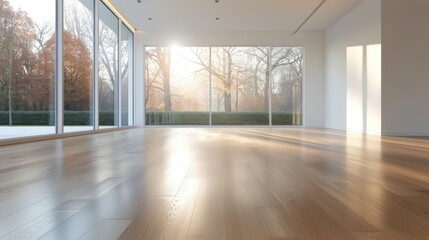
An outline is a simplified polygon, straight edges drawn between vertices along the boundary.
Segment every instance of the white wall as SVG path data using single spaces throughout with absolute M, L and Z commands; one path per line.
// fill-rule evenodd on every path
M 136 33 L 135 36 L 135 82 L 134 86 L 135 90 L 135 125 L 141 127 L 145 125 L 144 102 L 144 71 L 142 66 L 144 65 L 144 46 L 142 42 L 142 37 L 141 33 Z
M 359 131 L 376 133 L 380 133 L 381 113 L 381 93 L 380 89 L 381 77 L 381 0 L 365 0 L 328 29 L 325 34 L 326 52 L 326 127 L 334 129 Z
M 305 47 L 305 65 L 304 88 L 304 126 L 309 127 L 324 127 L 325 113 L 325 93 L 323 89 L 325 88 L 324 55 L 324 31 L 301 32 L 294 36 L 289 32 L 272 32 L 268 31 L 260 32 L 213 32 L 151 32 L 148 31 L 139 33 L 138 40 L 140 45 L 157 46 L 168 46 L 174 43 L 180 46 L 301 46 Z
M 383 117 L 382 122 L 382 134 L 387 135 L 429 135 L 429 0 L 383 0 L 382 5 L 382 35 L 383 43 L 382 56 L 383 60 L 382 67 L 383 80 L 382 91 L 382 113 Z

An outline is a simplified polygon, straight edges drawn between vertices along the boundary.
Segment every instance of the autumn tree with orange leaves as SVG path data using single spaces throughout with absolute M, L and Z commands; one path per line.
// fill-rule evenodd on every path
M 17 111 L 48 111 L 54 109 L 54 92 L 55 38 L 50 26 L 38 26 L 23 10 L 17 10 L 6 0 L 0 0 L 0 111 L 9 111 L 9 124 L 13 125 L 12 112 Z M 63 35 L 64 91 L 64 107 L 68 110 L 89 110 L 90 103 L 92 75 L 92 63 L 91 54 L 83 42 L 70 33 L 65 31 Z
M 75 111 L 80 110 L 89 110 L 90 102 L 92 78 L 91 74 L 92 72 L 92 62 L 90 53 L 83 42 L 70 33 L 65 31 L 63 34 L 63 59 L 64 93 L 64 109 Z M 53 59 L 55 51 L 55 40 L 53 35 L 46 43 L 46 51 L 41 53 L 47 55 L 40 58 L 45 60 L 45 66 L 41 67 L 49 70 L 48 74 L 52 74 L 54 65 L 49 62 L 50 59 Z

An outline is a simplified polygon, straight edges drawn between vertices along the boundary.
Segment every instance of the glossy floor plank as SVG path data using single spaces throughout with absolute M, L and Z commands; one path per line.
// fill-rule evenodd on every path
M 429 240 L 429 139 L 419 138 L 378 137 L 338 131 L 310 129 L 224 129 L 149 128 L 135 129 L 0 147 L 0 239 L 198 239 L 226 239 L 343 240 Z

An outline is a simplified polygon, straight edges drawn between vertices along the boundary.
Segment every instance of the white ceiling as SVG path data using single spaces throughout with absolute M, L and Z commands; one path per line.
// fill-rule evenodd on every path
M 139 3 L 135 0 L 110 0 L 127 20 L 138 30 L 149 31 L 291 31 L 295 30 L 316 7 L 322 0 L 219 0 L 219 3 L 215 3 L 215 0 L 143 0 Z M 327 0 L 326 2 L 307 23 L 301 30 L 323 30 L 327 28 L 342 16 L 363 0 Z M 217 16 L 221 20 L 216 20 Z

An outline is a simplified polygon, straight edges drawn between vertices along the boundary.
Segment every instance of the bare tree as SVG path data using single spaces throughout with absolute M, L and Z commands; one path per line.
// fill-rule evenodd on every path
M 119 69 L 118 68 L 118 34 L 106 24 L 102 21 L 100 21 L 100 28 L 99 37 L 100 41 L 99 48 L 99 87 L 100 105 L 100 109 L 105 111 L 114 108 L 114 93 Z
M 44 46 L 46 42 L 52 33 L 52 26 L 51 26 L 48 24 L 36 24 L 38 23 L 34 24 L 35 30 L 33 34 L 35 42 L 34 46 L 36 50 L 36 52 L 40 52 L 44 50 Z
M 162 82 L 162 88 L 157 88 L 163 92 L 163 96 L 164 110 L 167 111 L 172 111 L 171 90 L 170 82 L 171 60 L 171 50 L 167 47 L 156 47 L 154 48 L 146 48 L 146 58 L 154 64 L 155 64 L 157 70 L 156 77 L 151 80 L 153 81 L 159 78 Z M 146 71 L 150 71 L 148 65 L 146 67 Z
M 64 21 L 65 29 L 86 45 L 88 49 L 92 49 L 93 43 L 93 18 L 92 9 L 90 9 L 86 6 L 79 0 L 72 1 L 65 1 L 64 12 Z
M 256 73 L 257 69 L 261 66 L 265 66 L 264 82 L 263 87 L 264 105 L 264 109 L 268 111 L 269 99 L 269 84 L 271 75 L 273 71 L 277 68 L 281 66 L 291 65 L 296 66 L 294 65 L 303 59 L 298 57 L 303 55 L 301 54 L 295 54 L 293 50 L 294 48 L 290 48 L 260 47 L 255 47 L 253 52 L 249 52 L 248 54 L 254 56 L 257 60 L 257 68 L 255 68 L 255 78 L 257 79 Z M 300 72 L 299 67 L 294 67 L 295 71 Z M 257 84 L 255 80 L 255 89 Z
M 192 61 L 195 63 L 201 65 L 204 70 L 212 74 L 213 78 L 214 89 L 220 90 L 223 97 L 224 109 L 227 113 L 232 111 L 232 89 L 234 80 L 236 80 L 238 75 L 236 71 L 237 71 L 237 66 L 233 61 L 234 56 L 239 50 L 235 47 L 219 47 L 217 48 L 212 48 L 212 58 L 211 65 L 202 57 L 201 52 L 195 51 L 193 52 L 196 57 L 198 62 Z
M 160 72 L 158 67 L 150 67 L 150 59 L 147 55 L 145 58 L 145 110 L 151 98 L 151 96 L 155 87 L 161 90 L 163 89 L 157 86 L 156 85 L 156 81 L 158 80 Z

